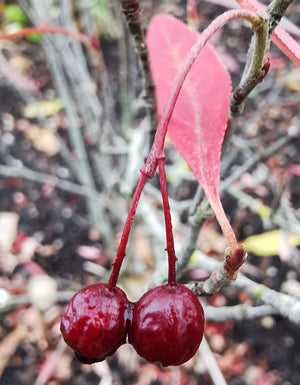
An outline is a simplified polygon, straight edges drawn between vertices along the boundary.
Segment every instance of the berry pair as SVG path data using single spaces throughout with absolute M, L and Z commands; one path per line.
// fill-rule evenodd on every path
M 134 304 L 129 302 L 125 294 L 121 289 L 104 284 L 94 284 L 79 291 L 71 300 L 63 312 L 61 323 L 61 330 L 66 343 L 72 347 L 80 360 L 85 363 L 100 361 L 113 354 L 127 339 L 132 344 L 139 355 L 150 362 L 159 363 L 164 366 L 173 365 L 179 365 L 190 359 L 196 352 L 203 337 L 204 319 L 202 306 L 194 294 L 184 286 L 178 284 L 172 285 L 168 284 L 160 286 L 148 291 Z

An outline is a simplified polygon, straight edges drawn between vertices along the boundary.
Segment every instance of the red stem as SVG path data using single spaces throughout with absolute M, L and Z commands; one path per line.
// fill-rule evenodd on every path
M 137 186 L 133 197 L 127 218 L 123 231 L 115 260 L 113 263 L 113 268 L 108 285 L 108 289 L 113 289 L 116 285 L 121 265 L 126 254 L 126 248 L 131 227 L 135 214 L 140 197 L 146 181 L 148 177 L 146 173 L 142 172 Z
M 210 200 L 210 203 L 213 210 L 220 226 L 222 231 L 226 238 L 228 242 L 228 244 L 231 249 L 235 249 L 238 248 L 238 243 L 233 230 L 230 224 L 224 211 L 222 203 L 221 203 L 219 195 L 215 198 Z
M 4 33 L 0 34 L 0 40 L 9 39 L 11 39 L 23 37 L 36 33 L 45 34 L 62 34 L 74 37 L 78 40 L 90 50 L 95 52 L 95 49 L 89 38 L 85 35 L 77 31 L 68 30 L 64 28 L 60 27 L 32 27 L 28 28 L 25 28 L 17 32 L 8 34 Z
M 161 192 L 163 203 L 163 208 L 165 221 L 165 225 L 167 246 L 166 250 L 168 254 L 168 264 L 169 268 L 168 277 L 168 285 L 176 285 L 176 263 L 177 259 L 175 253 L 174 242 L 171 218 L 168 195 L 164 163 L 164 158 L 160 158 L 158 161 L 159 177 L 161 188 Z

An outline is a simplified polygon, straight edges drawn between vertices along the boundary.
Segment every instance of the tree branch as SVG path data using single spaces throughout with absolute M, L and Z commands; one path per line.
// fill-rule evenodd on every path
M 136 47 L 142 66 L 144 76 L 145 80 L 145 96 L 144 98 L 147 104 L 151 125 L 151 136 L 154 137 L 156 131 L 157 123 L 157 104 L 155 90 L 155 85 L 154 80 L 152 74 L 148 52 L 148 48 L 145 41 L 145 36 L 141 24 L 140 17 L 139 0 L 121 0 L 122 10 L 125 16 L 127 23 L 129 29 L 134 39 Z
M 300 325 L 300 300 L 289 295 L 281 293 L 269 288 L 263 284 L 259 284 L 246 277 L 240 273 L 235 281 L 231 283 L 234 286 L 245 291 L 257 300 L 260 300 L 276 309 L 282 316 L 299 325 Z M 197 260 L 196 265 L 212 273 L 222 271 L 219 263 L 199 251 L 194 254 Z M 221 278 L 219 281 L 219 288 L 224 284 L 223 277 L 217 276 Z M 205 282 L 202 289 L 205 294 Z

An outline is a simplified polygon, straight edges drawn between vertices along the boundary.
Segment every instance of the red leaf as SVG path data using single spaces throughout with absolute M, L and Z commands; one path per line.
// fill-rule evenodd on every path
M 275 29 L 271 37 L 271 39 L 286 55 L 298 65 L 300 65 L 300 46 L 298 42 L 294 39 L 279 25 Z M 256 0 L 237 0 L 238 3 L 244 8 L 255 12 L 260 11 L 266 8 Z
M 207 44 L 203 49 L 193 65 L 183 85 L 169 124 L 168 133 L 177 150 L 185 160 L 198 181 L 202 185 L 225 234 L 222 224 L 226 218 L 220 201 L 218 189 L 220 174 L 220 164 L 221 148 L 228 119 L 228 110 L 230 101 L 231 85 L 230 76 L 219 60 L 212 47 Z M 180 66 L 188 52 L 199 36 L 198 32 L 190 30 L 187 26 L 171 16 L 161 15 L 154 18 L 148 30 L 147 39 L 152 65 L 152 70 L 156 85 L 158 104 L 158 113 L 161 114 L 175 77 Z M 223 226 L 228 228 L 227 223 Z
M 294 39 L 279 25 L 280 26 L 277 26 L 272 35 L 271 40 L 292 60 L 298 65 L 300 66 L 300 46 L 298 42 Z
M 300 177 L 300 165 L 298 164 L 293 164 L 289 166 L 288 169 L 290 173 L 296 176 Z

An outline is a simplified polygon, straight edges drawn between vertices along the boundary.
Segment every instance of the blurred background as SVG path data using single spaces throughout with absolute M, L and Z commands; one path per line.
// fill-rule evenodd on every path
M 61 27 L 85 34 L 98 53 L 93 52 L 75 38 L 58 34 L 32 34 L 26 37 L 0 41 L 0 371 L 0 385 L 135 384 L 142 385 L 194 384 L 237 385 L 295 385 L 300 383 L 300 324 L 287 319 L 272 309 L 263 307 L 261 313 L 225 316 L 222 311 L 215 321 L 211 307 L 237 309 L 238 305 L 264 305 L 241 287 L 230 285 L 211 297 L 200 298 L 207 315 L 205 339 L 195 357 L 179 368 L 164 368 L 144 362 L 129 345 L 124 345 L 106 361 L 91 365 L 81 365 L 63 341 L 59 329 L 61 312 L 72 295 L 86 285 L 98 282 L 107 282 L 134 189 L 154 136 L 155 120 L 149 112 L 149 100 L 145 99 L 144 76 L 133 38 L 128 28 L 118 0 L 21 0 L 0 2 L 0 33 L 13 33 L 28 27 Z M 299 299 L 300 295 L 300 178 L 299 132 L 300 70 L 273 43 L 270 50 L 271 70 L 264 82 L 251 93 L 222 163 L 221 184 L 222 202 L 239 241 L 245 243 L 249 255 L 242 272 L 251 280 Z M 221 260 L 227 244 L 214 218 L 200 211 L 195 214 L 195 205 L 202 196 L 195 178 L 167 138 L 166 147 L 166 170 L 176 248 L 180 266 L 178 274 L 179 281 L 190 286 L 207 278 L 210 271 L 198 263 L 197 256 L 185 253 L 191 229 L 198 229 L 195 245 L 203 256 Z M 167 274 L 163 212 L 158 180 L 154 177 L 146 186 L 139 205 L 118 284 L 133 302 L 149 288 L 164 282 Z M 235 1 L 174 0 L 163 1 L 141 0 L 140 17 L 145 34 L 152 16 L 159 13 L 173 14 L 201 32 L 215 17 L 234 5 Z M 252 33 L 242 20 L 234 20 L 215 35 L 211 42 L 232 77 L 233 87 L 239 83 Z M 293 23 L 294 36 L 299 42 L 300 3 L 294 2 L 285 16 Z M 238 178 L 230 179 L 235 172 L 257 157 L 256 163 L 243 171 Z M 266 160 L 261 157 L 269 150 Z

